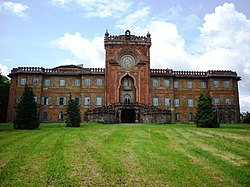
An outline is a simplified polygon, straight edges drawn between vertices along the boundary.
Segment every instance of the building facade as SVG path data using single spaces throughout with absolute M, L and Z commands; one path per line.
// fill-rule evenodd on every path
M 184 123 L 193 123 L 197 104 L 200 93 L 210 93 L 214 106 L 218 111 L 219 120 L 223 122 L 239 122 L 240 112 L 239 105 L 238 82 L 240 79 L 236 72 L 230 71 L 175 71 L 171 69 L 150 69 L 150 57 L 151 37 L 149 33 L 145 36 L 137 36 L 133 35 L 127 30 L 124 35 L 112 36 L 106 31 L 104 38 L 105 56 L 105 68 L 85 68 L 73 65 L 61 66 L 50 69 L 35 67 L 24 67 L 14 68 L 9 75 L 11 81 L 8 111 L 8 120 L 12 121 L 15 114 L 15 107 L 23 91 L 26 84 L 32 85 L 35 96 L 38 105 L 40 121 L 44 122 L 59 121 L 64 121 L 65 117 L 68 99 L 70 94 L 79 104 L 82 121 L 121 122 L 148 122 L 165 123 L 169 122 Z

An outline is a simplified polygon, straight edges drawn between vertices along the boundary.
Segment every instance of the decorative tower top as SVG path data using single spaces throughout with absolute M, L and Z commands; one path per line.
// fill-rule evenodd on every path
M 105 40 L 108 40 L 109 34 L 108 29 L 106 29 L 105 36 Z

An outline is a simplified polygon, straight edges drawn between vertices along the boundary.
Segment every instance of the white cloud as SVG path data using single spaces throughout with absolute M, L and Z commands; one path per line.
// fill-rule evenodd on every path
M 83 63 L 85 67 L 104 67 L 104 56 L 103 41 L 103 37 L 96 37 L 92 40 L 89 40 L 81 36 L 81 34 L 77 32 L 77 33 L 73 34 L 65 33 L 64 36 L 54 41 L 53 42 L 54 45 L 62 49 L 68 50 L 73 54 L 76 59 L 73 60 L 73 63 L 76 64 Z M 66 60 L 66 62 L 70 62 L 72 65 L 72 61 Z
M 250 96 L 242 95 L 241 95 L 239 99 L 240 101 L 240 108 L 241 112 L 245 112 L 250 111 L 250 107 L 249 109 L 250 103 Z
M 206 70 L 209 69 L 230 69 L 236 71 L 242 77 L 242 81 L 240 81 L 240 87 L 242 90 L 242 92 L 249 92 L 250 90 L 250 26 L 250 20 L 247 19 L 245 15 L 236 11 L 234 5 L 226 3 L 222 6 L 215 7 L 215 12 L 211 14 L 206 14 L 204 18 L 204 24 L 200 28 L 200 38 L 198 48 L 203 50 L 196 52 L 203 52 L 198 55 L 194 55 L 191 62 L 193 68 Z
M 3 75 L 7 76 L 9 74 L 8 69 L 9 68 L 5 65 L 0 64 L 0 73 Z
M 140 8 L 136 10 L 136 11 L 129 14 L 124 18 L 119 21 L 115 26 L 121 29 L 127 30 L 128 29 L 133 30 L 139 27 L 138 26 L 138 25 L 142 26 L 145 25 L 148 20 L 149 10 L 150 8 L 146 6 L 141 8 Z
M 1 7 L 7 11 L 8 11 L 20 17 L 26 17 L 25 11 L 29 9 L 30 8 L 26 5 L 23 5 L 19 3 L 15 3 L 8 1 L 10 2 L 4 2 L 0 4 Z
M 51 0 L 52 5 L 62 7 L 76 7 L 80 8 L 84 10 L 84 14 L 89 17 L 101 17 L 101 18 L 114 16 L 112 17 L 119 17 L 125 13 L 132 4 L 132 2 L 128 0 L 119 0 L 121 1 L 113 0 L 108 0 L 110 1 L 104 0 Z

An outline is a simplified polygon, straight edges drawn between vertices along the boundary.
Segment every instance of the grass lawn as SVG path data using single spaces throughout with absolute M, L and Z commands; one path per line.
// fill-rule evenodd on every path
M 223 125 L 218 129 L 197 128 L 193 125 L 116 125 L 82 124 L 80 128 L 67 128 L 62 124 L 42 124 L 38 130 L 13 130 L 11 124 L 0 124 L 0 186 L 250 186 L 250 125 Z

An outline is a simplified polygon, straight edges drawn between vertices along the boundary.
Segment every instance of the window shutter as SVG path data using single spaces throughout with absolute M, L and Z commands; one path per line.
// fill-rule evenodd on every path
M 60 103 L 60 97 L 57 97 L 57 105 L 61 104 Z
M 42 97 L 42 103 L 40 104 L 44 105 L 44 97 Z
M 65 102 L 62 104 L 66 105 L 66 98 L 65 96 L 63 101 Z
M 51 103 L 51 97 L 48 97 L 47 102 L 48 102 L 47 105 L 50 105 Z

